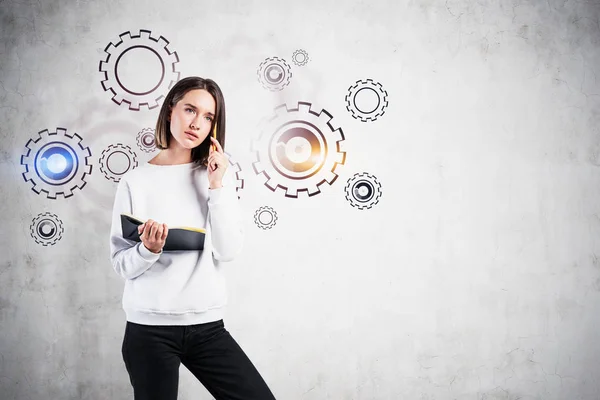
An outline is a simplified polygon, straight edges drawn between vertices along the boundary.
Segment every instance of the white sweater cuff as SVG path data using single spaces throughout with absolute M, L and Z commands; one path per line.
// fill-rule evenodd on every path
M 157 261 L 160 256 L 162 252 L 162 250 L 158 253 L 154 253 L 149 250 L 145 247 L 143 243 L 139 242 L 141 243 L 138 243 L 138 252 L 142 258 L 146 261 L 151 262 Z

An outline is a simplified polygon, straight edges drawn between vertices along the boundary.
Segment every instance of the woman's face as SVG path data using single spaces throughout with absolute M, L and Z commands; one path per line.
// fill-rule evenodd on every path
M 170 128 L 172 136 L 175 140 L 170 141 L 169 147 L 178 146 L 187 149 L 191 149 L 201 144 L 211 132 L 215 115 L 216 102 L 210 93 L 203 89 L 195 89 L 187 92 L 183 98 L 171 109 L 170 122 Z

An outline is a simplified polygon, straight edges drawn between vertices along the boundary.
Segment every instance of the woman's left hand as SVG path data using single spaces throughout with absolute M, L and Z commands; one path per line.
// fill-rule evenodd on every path
M 207 164 L 209 184 L 209 189 L 214 189 L 222 187 L 222 179 L 228 166 L 228 159 L 224 152 L 222 147 L 218 141 L 214 137 L 210 136 L 211 141 L 213 145 L 210 146 L 209 155 Z

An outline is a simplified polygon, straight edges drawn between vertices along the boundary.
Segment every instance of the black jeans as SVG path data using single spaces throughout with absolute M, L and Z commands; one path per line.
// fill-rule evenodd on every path
M 187 326 L 151 326 L 127 322 L 122 347 L 122 354 L 134 391 L 134 400 L 177 400 L 180 362 L 187 368 L 217 400 L 269 400 L 275 398 L 261 376 L 244 352 L 226 329 L 222 320 L 213 322 Z

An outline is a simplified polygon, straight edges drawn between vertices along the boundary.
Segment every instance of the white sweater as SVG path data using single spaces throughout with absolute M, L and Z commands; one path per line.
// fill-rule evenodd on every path
M 110 256 L 114 270 L 125 279 L 125 284 L 122 303 L 128 321 L 149 325 L 189 325 L 215 321 L 223 318 L 223 309 L 227 301 L 226 286 L 222 268 L 222 262 L 231 260 L 241 251 L 244 232 L 241 214 L 232 173 L 229 167 L 223 179 L 223 187 L 210 190 L 206 168 L 193 163 L 163 166 L 146 163 L 123 175 L 117 187 L 114 203 L 110 241 Z M 134 242 L 123 238 L 120 219 L 120 213 L 130 214 L 144 221 L 152 219 L 169 227 L 185 226 L 206 229 L 204 251 L 164 251 L 158 254 L 152 253 L 140 242 Z

